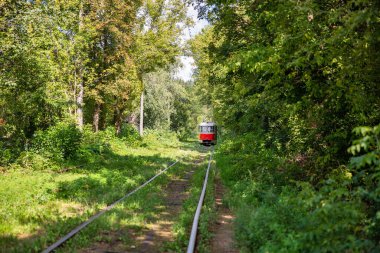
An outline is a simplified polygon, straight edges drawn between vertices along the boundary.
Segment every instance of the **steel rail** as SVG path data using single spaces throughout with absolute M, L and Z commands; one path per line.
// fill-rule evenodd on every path
M 200 214 L 204 199 L 207 186 L 208 177 L 212 159 L 214 149 L 213 149 L 209 159 L 208 167 L 206 173 L 203 185 L 203 187 L 198 204 L 194 217 L 191 233 L 187 250 L 187 253 L 194 253 L 196 238 L 198 226 Z
M 144 187 L 151 182 L 156 178 L 166 171 L 171 167 L 178 163 L 178 160 L 177 160 L 166 168 L 158 173 L 143 184 L 138 187 L 113 203 L 110 205 L 106 207 L 96 214 L 91 217 L 86 221 L 82 223 L 67 234 L 57 241 L 44 250 L 42 253 L 48 253 L 54 250 L 69 239 L 76 234 L 81 230 L 105 213 L 113 208 L 119 203 L 139 190 Z

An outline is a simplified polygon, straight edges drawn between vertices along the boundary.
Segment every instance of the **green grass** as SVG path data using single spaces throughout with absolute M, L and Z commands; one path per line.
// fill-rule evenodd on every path
M 205 174 L 207 169 L 209 154 L 208 154 L 203 161 L 197 165 L 198 169 L 195 172 L 191 181 L 191 186 L 189 190 L 189 196 L 183 205 L 182 210 L 174 226 L 174 232 L 176 236 L 175 241 L 167 243 L 166 242 L 165 251 L 180 252 L 185 252 L 187 248 L 190 236 L 190 233 L 195 213 L 203 186 Z M 201 253 L 206 252 L 210 252 L 209 243 L 212 235 L 209 231 L 209 225 L 215 220 L 216 216 L 214 188 L 214 182 L 216 173 L 214 161 L 212 162 L 209 174 L 207 188 L 198 226 L 197 251 Z
M 124 141 L 116 139 L 110 141 L 110 149 L 83 162 L 73 162 L 60 171 L 44 170 L 10 169 L 3 173 L 0 180 L 0 252 L 39 252 L 102 208 L 116 200 L 145 181 L 167 165 L 177 159 L 182 159 L 180 163 L 169 170 L 167 174 L 161 176 L 149 186 L 121 204 L 89 226 L 61 249 L 62 252 L 73 251 L 78 248 L 83 247 L 94 241 L 107 240 L 107 235 L 98 232 L 103 230 L 116 231 L 137 231 L 144 227 L 144 222 L 155 218 L 155 212 L 154 208 L 161 200 L 159 196 L 161 188 L 172 174 L 180 172 L 186 164 L 200 154 L 194 148 L 195 143 L 182 143 L 170 141 L 166 141 L 165 136 L 149 135 L 143 140 L 143 146 L 131 147 Z M 128 243 L 128 236 L 122 236 L 121 240 Z

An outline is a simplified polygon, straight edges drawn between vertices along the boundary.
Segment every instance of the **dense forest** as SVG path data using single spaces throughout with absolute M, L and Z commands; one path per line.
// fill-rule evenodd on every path
M 204 100 L 211 101 L 215 119 L 222 127 L 224 140 L 219 148 L 217 160 L 225 183 L 231 187 L 229 202 L 237 214 L 235 233 L 241 250 L 249 252 L 378 252 L 380 248 L 380 139 L 380 1 L 330 0 L 295 1 L 244 0 L 240 1 L 208 0 L 197 3 L 201 14 L 209 19 L 212 25 L 192 41 L 191 46 L 198 69 L 196 75 L 196 85 L 204 90 Z
M 21 234 L 41 235 L 41 224 L 47 220 L 46 236 L 25 249 L 40 250 L 68 229 L 63 223 L 75 224 L 86 216 L 57 218 L 70 200 L 90 213 L 114 198 L 109 189 L 99 183 L 105 181 L 115 191 L 121 184 L 124 190 L 135 186 L 151 172 L 140 169 L 140 163 L 157 165 L 174 157 L 177 141 L 194 139 L 197 124 L 202 120 L 214 120 L 220 128 L 219 143 L 215 150 L 217 167 L 223 182 L 229 189 L 226 202 L 236 215 L 234 226 L 236 242 L 241 252 L 380 252 L 380 2 L 373 0 L 237 0 L 144 0 L 128 1 L 120 0 L 16 1 L 0 0 L 0 171 L 5 188 L 0 190 L 0 220 L 8 221 L 0 224 L 0 246 L 17 249 Z M 208 20 L 209 25 L 187 43 L 182 40 L 182 33 L 193 23 L 186 13 L 190 3 L 196 8 L 200 18 Z M 174 77 L 175 69 L 180 65 L 179 56 L 192 55 L 196 66 L 193 81 L 187 82 Z M 146 158 L 153 152 L 149 147 L 158 146 L 168 140 L 167 157 Z M 30 192 L 37 200 L 31 204 L 26 186 L 14 195 L 11 190 L 28 183 L 35 184 Z M 139 122 L 143 123 L 148 136 L 144 139 L 137 131 Z M 137 179 L 132 183 L 123 179 L 132 175 Z M 122 163 L 127 163 L 134 169 L 128 172 Z

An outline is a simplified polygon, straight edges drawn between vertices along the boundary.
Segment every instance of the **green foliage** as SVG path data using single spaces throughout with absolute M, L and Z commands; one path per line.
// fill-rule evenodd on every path
M 258 2 L 242 1 L 230 5 L 218 0 L 204 1 L 210 7 L 209 18 L 213 26 L 194 39 L 192 46 L 194 57 L 199 68 L 197 72 L 197 84 L 206 101 L 211 101 L 216 119 L 226 130 L 241 134 L 259 130 L 269 134 L 265 145 L 278 148 L 280 152 L 294 156 L 304 156 L 310 161 L 315 161 L 314 165 L 317 169 L 313 176 L 317 181 L 337 166 L 346 162 L 349 156 L 346 151 L 349 146 L 351 131 L 354 126 L 378 124 L 380 119 L 378 113 L 380 106 L 378 98 L 380 94 L 377 69 L 380 57 L 377 48 L 379 44 L 379 4 L 364 0 L 359 4 L 355 1 L 332 1 L 328 3 L 317 1 L 289 1 L 283 2 L 263 1 Z M 306 174 L 314 172 L 307 167 Z
M 246 145 L 258 146 L 257 142 L 251 145 L 252 139 L 236 140 L 221 144 L 217 157 L 217 164 L 221 171 L 223 180 L 231 189 L 228 199 L 229 204 L 236 211 L 235 236 L 240 247 L 243 252 L 340 252 L 349 250 L 355 252 L 366 252 L 376 249 L 377 244 L 374 238 L 375 230 L 370 230 L 368 226 L 374 226 L 376 222 L 368 222 L 368 206 L 357 193 L 362 192 L 352 190 L 354 178 L 348 169 L 344 167 L 335 170 L 316 188 L 309 183 L 294 180 L 295 175 L 289 167 L 285 164 L 274 162 L 274 156 L 270 153 L 266 154 L 273 159 L 266 159 L 263 151 L 259 152 L 254 147 L 250 156 L 245 155 Z M 238 148 L 239 152 L 232 152 Z
M 48 152 L 44 152 L 41 154 L 40 152 L 32 151 L 23 151 L 20 155 L 16 161 L 16 164 L 12 164 L 10 165 L 11 167 L 20 169 L 21 168 L 25 168 L 37 171 L 40 170 L 59 170 L 60 168 L 60 164 L 62 163 L 62 159 L 60 155 L 58 150 L 54 149 L 56 150 L 53 151 L 57 153 L 52 153 L 52 151 Z
M 167 68 L 176 62 L 176 56 L 181 55 L 181 40 L 178 39 L 182 31 L 184 24 L 188 24 L 188 19 L 186 15 L 186 5 L 184 1 L 178 0 L 162 1 L 144 0 L 140 9 L 139 10 L 140 16 L 139 14 L 134 25 L 135 36 L 133 44 L 132 56 L 137 66 L 140 77 L 144 74 L 152 72 L 160 68 Z
M 75 119 L 80 128 L 87 123 L 92 123 L 95 132 L 114 124 L 119 135 L 125 117 L 134 111 L 137 106 L 137 102 L 142 90 L 142 75 L 158 68 L 167 68 L 176 62 L 176 57 L 182 53 L 182 46 L 178 38 L 187 23 L 185 3 L 181 0 L 159 1 L 113 1 L 71 0 L 64 3 L 60 1 L 2 1 L 0 11 L 0 69 L 5 70 L 0 72 L 0 137 L 2 141 L 0 154 L 2 164 L 16 160 L 36 131 L 41 131 L 62 121 Z
M 198 152 L 194 150 L 192 145 L 186 147 L 186 152 L 184 146 L 168 146 L 159 140 L 146 147 L 133 147 L 121 138 L 116 137 L 113 128 L 93 134 L 89 126 L 84 128 L 80 151 L 94 144 L 108 142 L 108 148 L 98 153 L 87 150 L 89 156 L 87 160 L 76 159 L 66 162 L 64 168 L 59 166 L 60 171 L 51 169 L 50 164 L 56 166 L 56 162 L 31 151 L 24 153 L 30 156 L 39 157 L 33 159 L 34 164 L 26 166 L 33 166 L 33 171 L 13 165 L 11 169 L 2 172 L 0 180 L 0 252 L 39 252 L 87 219 L 109 204 L 115 201 L 150 178 L 172 161 L 184 157 L 192 159 L 199 156 Z M 104 215 L 60 248 L 58 252 L 70 252 L 79 251 L 90 244 L 109 239 L 104 231 L 118 231 L 122 234 L 123 242 L 132 248 L 131 236 L 145 229 L 147 220 L 151 221 L 157 218 L 157 206 L 161 207 L 162 195 L 162 187 L 170 177 L 182 172 L 189 164 L 181 162 L 143 189 L 121 203 L 112 211 Z M 60 126 L 53 131 L 67 128 Z M 44 160 L 38 165 L 35 161 Z
M 363 229 L 362 222 L 364 214 L 360 205 L 357 201 L 349 200 L 342 200 L 343 194 L 348 194 L 348 190 L 343 188 L 337 189 L 333 191 L 328 190 L 326 195 L 317 192 L 309 184 L 303 184 L 299 189 L 283 188 L 279 195 L 267 192 L 260 201 L 256 201 L 257 205 L 253 205 L 248 203 L 239 208 L 236 224 L 236 236 L 243 251 L 250 252 L 343 252 L 348 250 L 354 252 L 358 252 L 369 251 L 374 245 L 363 237 Z M 252 192 L 258 191 L 259 185 L 249 190 Z M 327 191 L 323 187 L 321 191 Z
M 359 137 L 348 150 L 357 156 L 351 159 L 349 168 L 342 166 L 334 170 L 322 180 L 318 182 L 317 188 L 306 181 L 313 182 L 312 178 L 306 178 L 301 182 L 303 172 L 297 164 L 286 162 L 272 150 L 267 147 L 265 141 L 265 135 L 249 133 L 237 138 L 228 138 L 220 146 L 216 156 L 218 166 L 225 184 L 230 186 L 231 191 L 228 198 L 229 205 L 236 210 L 237 219 L 235 226 L 235 235 L 242 252 L 342 252 L 346 251 L 359 252 L 376 252 L 379 247 L 378 241 L 379 235 L 379 176 L 379 151 L 378 146 L 379 126 L 355 128 L 355 132 Z
M 110 127 L 103 131 L 95 132 L 92 131 L 92 127 L 90 125 L 86 125 L 83 129 L 82 134 L 82 141 L 79 149 L 77 153 L 77 159 L 82 162 L 86 163 L 87 162 L 92 162 L 97 159 L 98 159 L 97 155 L 102 155 L 110 149 L 110 141 L 115 138 L 114 128 Z
M 141 138 L 136 128 L 130 124 L 123 124 L 120 135 L 119 137 L 130 145 L 136 145 L 141 142 Z
M 0 165 L 2 165 L 6 164 L 10 161 L 12 157 L 12 153 L 10 149 L 7 149 L 4 142 L 0 142 Z
M 170 131 L 164 130 L 152 130 L 148 129 L 144 135 L 143 139 L 142 146 L 151 146 L 153 147 L 159 143 L 162 143 L 168 146 L 170 146 L 174 147 L 179 146 L 179 141 L 177 138 L 176 134 Z
M 170 130 L 176 132 L 178 136 L 181 140 L 185 140 L 191 137 L 194 133 L 198 123 L 198 118 L 200 107 L 198 99 L 195 94 L 193 85 L 173 78 L 169 72 L 161 69 L 162 70 L 145 75 L 144 78 L 146 93 L 144 105 L 144 121 L 145 127 L 151 129 Z
M 379 240 L 380 236 L 380 167 L 380 144 L 379 140 L 380 134 L 380 125 L 373 127 L 358 127 L 353 130 L 360 137 L 353 141 L 353 145 L 348 149 L 352 154 L 357 156 L 351 158 L 350 162 L 350 166 L 354 174 L 354 183 L 358 195 L 367 206 L 368 217 L 370 221 L 368 225 L 369 235 L 373 240 Z M 380 247 L 378 244 L 378 250 Z
M 171 130 L 176 132 L 179 139 L 184 141 L 193 138 L 196 134 L 199 122 L 199 118 L 201 114 L 201 103 L 195 91 L 196 88 L 191 84 L 187 83 L 182 83 L 182 86 L 174 88 L 175 94 L 174 106 L 175 110 L 173 114 L 170 127 Z
M 32 142 L 31 150 L 42 155 L 54 159 L 52 160 L 61 161 L 74 158 L 79 147 L 81 142 L 82 135 L 78 128 L 74 124 L 61 122 L 51 127 L 44 131 L 37 131 Z
M 0 116 L 2 123 L 0 127 L 0 134 L 9 145 L 7 145 L 17 157 L 24 148 L 26 140 L 31 138 L 36 130 L 46 128 L 56 122 L 56 118 L 60 116 L 67 107 L 65 99 L 65 86 L 60 71 L 60 57 L 64 51 L 56 41 L 65 38 L 56 25 L 57 17 L 52 14 L 52 8 L 46 4 L 44 9 L 36 3 L 17 1 L 6 1 L 1 8 L 1 27 L 0 38 L 2 42 L 0 46 L 0 66 L 2 70 L 0 74 Z
M 174 93 L 176 88 L 181 88 L 177 81 L 173 80 L 169 72 L 163 70 L 151 73 L 144 76 L 144 80 L 146 93 L 144 104 L 144 123 L 146 128 L 155 129 L 163 129 L 168 130 L 170 126 L 171 122 L 171 115 L 175 112 L 176 108 L 174 107 L 175 93 Z
M 275 154 L 272 150 L 266 148 L 264 139 L 259 134 L 249 133 L 233 139 L 234 140 L 228 139 L 221 144 L 216 156 L 223 169 L 221 176 L 225 183 L 231 186 L 235 183 L 241 180 L 247 180 L 252 179 L 269 184 L 275 181 L 278 183 L 283 182 L 289 178 L 290 170 L 285 172 L 280 167 L 284 165 L 280 157 Z
M 356 126 L 374 126 L 380 123 L 379 49 L 380 41 L 379 17 L 380 3 L 368 0 L 330 1 L 268 1 L 241 1 L 205 0 L 199 1 L 199 8 L 212 25 L 192 41 L 191 46 L 198 69 L 196 83 L 204 101 L 211 101 L 215 120 L 223 127 L 225 136 L 217 157 L 223 180 L 231 189 L 230 203 L 237 213 L 236 238 L 244 251 L 254 252 L 375 252 L 379 250 L 379 157 L 378 144 L 379 126 L 354 128 Z M 353 131 L 361 136 L 350 145 L 355 138 Z M 350 153 L 356 156 L 350 159 Z
M 351 159 L 351 165 L 355 168 L 359 169 L 366 166 L 371 166 L 375 168 L 379 168 L 380 164 L 379 155 L 380 143 L 379 139 L 380 135 L 380 124 L 372 128 L 370 127 L 358 127 L 353 130 L 355 134 L 361 136 L 361 138 L 353 141 L 353 145 L 347 150 L 352 154 L 355 155 L 361 152 L 366 152 L 364 155 L 357 157 Z
M 82 134 L 76 126 L 77 125 L 71 123 L 61 122 L 44 130 L 40 130 L 36 132 L 30 144 L 28 142 L 25 146 L 25 150 L 20 152 L 17 157 L 16 164 L 11 164 L 10 167 L 15 167 L 29 168 L 35 170 L 57 170 L 61 168 L 63 164 L 78 157 L 79 152 L 82 141 Z

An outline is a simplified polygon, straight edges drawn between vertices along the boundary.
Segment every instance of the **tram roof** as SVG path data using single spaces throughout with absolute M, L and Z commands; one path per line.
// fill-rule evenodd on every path
M 200 126 L 213 126 L 217 125 L 213 122 L 203 122 L 198 125 Z

